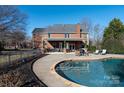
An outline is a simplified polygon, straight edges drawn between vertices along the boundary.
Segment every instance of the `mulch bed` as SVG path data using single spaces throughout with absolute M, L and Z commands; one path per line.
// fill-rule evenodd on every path
M 46 87 L 46 86 L 43 82 L 39 80 L 33 72 L 32 69 L 32 64 L 38 59 L 44 56 L 47 56 L 45 55 L 40 55 L 36 57 L 33 57 L 27 58 L 22 61 L 23 60 L 20 60 L 16 61 L 11 63 L 13 64 L 9 64 L 0 66 L 0 86 L 3 87 Z

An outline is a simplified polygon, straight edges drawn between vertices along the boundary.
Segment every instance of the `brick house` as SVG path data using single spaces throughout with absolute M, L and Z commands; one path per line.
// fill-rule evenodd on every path
M 71 51 L 74 51 L 76 49 L 83 48 L 85 44 L 89 45 L 89 40 L 88 33 L 82 28 L 84 27 L 79 24 L 57 24 L 50 26 L 46 28 L 35 28 L 32 33 L 33 35 L 33 44 L 35 48 L 41 48 L 45 49 L 56 50 L 63 51 L 63 49 L 67 49 Z

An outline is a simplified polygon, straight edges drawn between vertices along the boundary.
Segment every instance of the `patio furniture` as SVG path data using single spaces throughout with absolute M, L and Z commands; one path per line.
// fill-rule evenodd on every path
M 80 56 L 80 51 L 79 50 L 75 50 L 75 54 L 76 56 Z
M 97 50 L 93 53 L 97 55 L 98 53 L 99 55 L 99 52 L 101 51 Z
M 85 49 L 85 55 L 88 56 L 89 56 L 89 53 L 87 49 Z
M 101 53 L 101 55 L 105 55 L 107 51 L 106 49 L 103 49 Z
M 80 51 L 80 55 L 84 55 L 85 54 L 85 50 L 81 48 L 79 51 Z

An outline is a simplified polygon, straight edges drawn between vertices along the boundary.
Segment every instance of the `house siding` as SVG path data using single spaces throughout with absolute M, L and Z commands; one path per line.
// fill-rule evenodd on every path
M 33 37 L 34 47 L 37 48 L 45 48 L 43 47 L 47 48 L 45 47 L 52 48 L 54 47 L 50 44 L 51 43 L 47 41 L 48 38 L 57 39 L 61 39 L 59 38 L 63 39 L 61 38 L 65 39 L 63 38 L 77 39 L 82 39 L 80 40 L 84 43 L 89 42 L 88 40 L 89 40 L 87 36 L 87 33 L 84 33 L 80 32 L 80 24 L 78 24 L 74 27 L 76 27 L 75 31 L 71 32 L 73 33 L 69 32 L 68 34 L 67 30 L 68 31 L 66 28 L 67 31 L 65 32 L 64 30 L 62 34 L 62 32 L 60 33 L 58 28 L 58 32 L 56 31 L 52 31 L 52 33 L 48 32 L 50 33 L 42 33 L 42 30 L 40 33 L 40 30 L 37 34 L 34 30 Z M 76 45 L 80 44 L 80 42 L 75 42 Z M 44 42 L 46 42 L 46 45 L 44 45 Z M 67 34 L 66 38 L 65 35 L 65 34 Z M 72 43 L 71 41 L 70 44 Z

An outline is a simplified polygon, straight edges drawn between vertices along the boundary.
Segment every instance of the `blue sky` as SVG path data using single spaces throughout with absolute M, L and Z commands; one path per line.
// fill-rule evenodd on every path
M 78 23 L 84 18 L 90 19 L 92 24 L 92 25 L 99 24 L 103 27 L 103 28 L 107 26 L 110 21 L 111 20 L 116 17 L 116 18 L 120 18 L 123 23 L 124 21 L 124 6 L 113 6 L 91 5 L 75 5 L 69 6 L 71 5 L 66 6 L 60 5 L 40 5 L 42 6 L 34 5 L 24 5 L 22 6 L 18 6 L 20 10 L 28 15 L 28 20 L 27 24 L 28 24 L 27 28 L 27 32 L 31 37 L 31 34 L 34 28 L 46 27 L 46 26 L 54 24 L 73 24 Z

